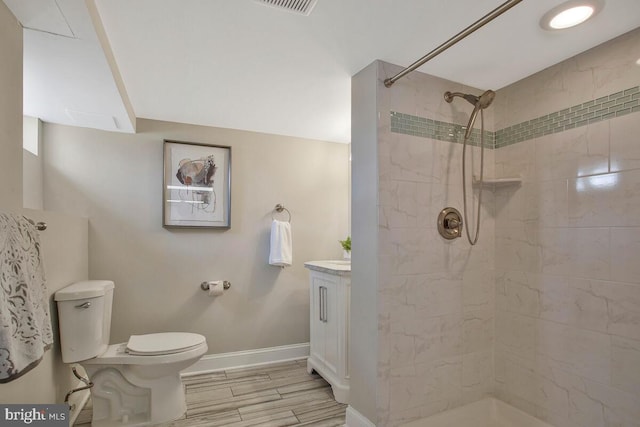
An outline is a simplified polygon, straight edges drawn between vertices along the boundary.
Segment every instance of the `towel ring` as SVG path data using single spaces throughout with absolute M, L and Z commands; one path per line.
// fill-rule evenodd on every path
M 291 216 L 292 218 L 290 211 L 281 204 L 277 204 L 274 209 L 276 211 L 279 213 L 281 213 L 284 211 L 286 211 L 288 215 L 288 219 L 287 222 L 291 222 Z M 273 213 L 272 216 L 272 220 L 275 220 L 274 215 Z

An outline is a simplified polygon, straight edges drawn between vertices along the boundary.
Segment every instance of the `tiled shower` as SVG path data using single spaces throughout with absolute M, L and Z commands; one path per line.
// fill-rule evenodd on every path
M 636 426 L 640 424 L 640 230 L 640 138 L 640 67 L 636 62 L 640 57 L 640 31 L 636 30 L 499 91 L 503 99 L 496 107 L 496 128 L 503 129 L 505 143 L 501 143 L 500 129 L 496 132 L 495 174 L 521 174 L 523 181 L 521 188 L 496 191 L 496 230 L 495 263 L 496 275 L 495 370 L 496 392 L 502 399 L 559 427 Z M 542 136 L 536 135 L 541 126 L 545 126 Z M 512 132 L 518 124 L 520 133 Z
M 412 73 L 388 90 L 380 82 L 401 68 L 377 61 L 375 95 L 377 110 L 377 297 L 378 305 L 376 425 L 393 426 L 493 395 L 557 427 L 587 427 L 640 426 L 640 87 L 640 30 L 636 30 L 497 91 L 496 101 L 485 112 L 485 178 L 519 177 L 522 182 L 484 188 L 479 245 L 471 247 L 465 238 L 446 241 L 437 234 L 436 216 L 446 205 L 462 209 L 461 171 L 462 131 L 472 109 L 466 102 L 447 104 L 442 96 L 446 90 L 479 94 L 485 89 L 470 88 L 426 74 Z M 479 170 L 479 132 L 475 130 L 472 145 L 474 172 Z M 357 218 L 360 201 L 355 199 L 353 214 Z M 353 176 L 360 172 L 354 157 Z

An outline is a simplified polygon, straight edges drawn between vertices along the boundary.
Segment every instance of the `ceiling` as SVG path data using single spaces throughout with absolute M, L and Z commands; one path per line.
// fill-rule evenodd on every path
M 85 2 L 81 0 L 3 0 L 23 26 L 24 55 L 24 114 L 50 122 L 115 131 L 133 132 L 135 124 L 132 111 L 127 111 L 126 92 L 119 89 L 116 81 L 117 69 L 112 69 Z
M 23 0 L 4 0 L 24 25 L 37 30 L 25 30 L 25 112 L 53 122 L 132 132 L 136 122 L 126 115 L 128 106 L 136 117 L 231 128 L 345 143 L 350 141 L 350 77 L 377 58 L 406 67 L 505 1 L 501 0 L 319 0 L 309 17 L 267 7 L 253 0 L 87 0 L 36 0 L 49 8 L 49 12 L 16 12 Z M 421 71 L 482 89 L 498 89 L 640 26 L 640 0 L 607 0 L 601 13 L 586 23 L 569 30 L 550 32 L 539 28 L 540 17 L 563 0 L 526 0 L 419 69 Z

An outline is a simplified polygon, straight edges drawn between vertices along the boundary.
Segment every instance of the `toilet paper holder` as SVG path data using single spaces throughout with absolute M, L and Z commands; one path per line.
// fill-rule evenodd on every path
M 205 281 L 200 284 L 201 289 L 205 291 L 208 291 L 210 287 L 210 283 L 212 282 L 206 281 Z M 231 283 L 228 281 L 223 281 L 223 288 L 224 290 L 228 290 L 231 286 Z

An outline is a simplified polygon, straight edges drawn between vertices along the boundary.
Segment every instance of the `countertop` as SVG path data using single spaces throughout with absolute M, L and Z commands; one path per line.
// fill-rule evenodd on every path
M 338 275 L 350 275 L 351 271 L 351 265 L 350 261 L 340 260 L 320 260 L 318 261 L 309 261 L 304 263 L 304 265 L 307 269 Z

